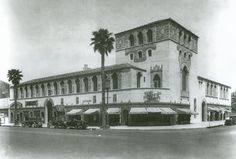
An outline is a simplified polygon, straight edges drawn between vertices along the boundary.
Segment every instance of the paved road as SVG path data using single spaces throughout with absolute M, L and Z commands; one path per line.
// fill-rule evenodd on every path
M 207 129 L 184 130 L 154 131 L 113 130 L 69 130 L 57 129 L 35 128 L 0 127 L 0 159 L 39 159 L 43 158 L 50 159 L 71 159 L 69 158 L 86 159 L 100 158 L 107 159 L 129 158 L 140 159 L 144 159 L 148 158 L 153 159 L 157 158 L 162 159 L 232 159 L 236 159 L 236 126 L 230 127 L 222 127 Z

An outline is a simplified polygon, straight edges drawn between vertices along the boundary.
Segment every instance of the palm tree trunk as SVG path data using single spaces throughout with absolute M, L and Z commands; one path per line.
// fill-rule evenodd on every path
M 16 120 L 17 114 L 17 88 L 15 85 L 13 91 L 14 89 L 14 106 L 15 106 L 13 118 L 15 126 L 17 124 Z
M 102 104 L 100 109 L 102 121 L 101 125 L 103 129 L 104 128 L 106 127 L 106 120 L 105 105 L 105 72 L 104 68 L 105 58 L 105 54 L 103 54 L 105 53 L 101 54 L 101 68 L 102 84 Z

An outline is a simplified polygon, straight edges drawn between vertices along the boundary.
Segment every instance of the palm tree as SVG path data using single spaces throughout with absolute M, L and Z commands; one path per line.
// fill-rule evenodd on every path
M 102 128 L 106 128 L 106 117 L 105 100 L 105 73 L 104 69 L 105 57 L 106 54 L 108 57 L 108 53 L 110 53 L 113 49 L 114 48 L 113 45 L 115 40 L 114 39 L 112 36 L 112 33 L 108 33 L 110 32 L 106 29 L 100 29 L 97 31 L 95 31 L 92 33 L 93 37 L 91 39 L 92 43 L 89 45 L 93 45 L 94 51 L 94 52 L 98 51 L 100 53 L 101 57 L 101 68 L 102 86 L 102 105 L 100 108 L 100 110 L 102 118 Z
M 16 121 L 17 105 L 17 88 L 20 82 L 20 79 L 21 81 L 23 76 L 21 71 L 17 69 L 10 69 L 12 70 L 8 70 L 8 75 L 7 73 L 8 79 L 8 81 L 12 83 L 13 84 L 14 98 L 14 103 L 15 107 L 14 114 L 14 122 L 16 125 Z

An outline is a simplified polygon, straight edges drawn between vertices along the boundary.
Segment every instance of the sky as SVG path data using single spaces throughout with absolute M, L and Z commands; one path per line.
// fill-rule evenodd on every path
M 232 86 L 232 91 L 236 90 L 236 66 L 235 62 L 236 56 L 235 46 L 236 38 L 236 24 L 235 20 L 236 10 L 236 0 L 126 0 L 29 0 L 0 0 L 0 80 L 7 81 L 7 72 L 9 69 L 16 68 L 21 70 L 24 76 L 23 81 L 31 80 L 31 79 L 81 70 L 86 63 L 92 68 L 100 67 L 100 55 L 94 52 L 91 43 L 92 32 L 101 28 L 106 28 L 113 34 L 129 29 L 155 21 L 168 18 L 172 18 L 179 23 L 199 36 L 198 46 L 199 44 L 198 61 L 199 66 L 198 75 Z M 115 49 L 106 60 L 106 65 L 110 65 L 115 63 L 114 55 Z

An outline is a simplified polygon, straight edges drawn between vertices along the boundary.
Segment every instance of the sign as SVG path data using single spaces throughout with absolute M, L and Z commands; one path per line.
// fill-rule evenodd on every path
M 25 104 L 25 106 L 38 106 L 38 101 L 26 101 Z
M 144 97 L 144 102 L 159 102 L 160 100 L 160 98 L 161 92 L 157 92 L 155 93 L 152 91 L 146 91 L 148 92 L 144 92 L 144 96 L 143 99 Z
M 83 100 L 82 104 L 83 102 L 83 104 L 86 103 L 88 104 L 92 101 L 90 100 Z

